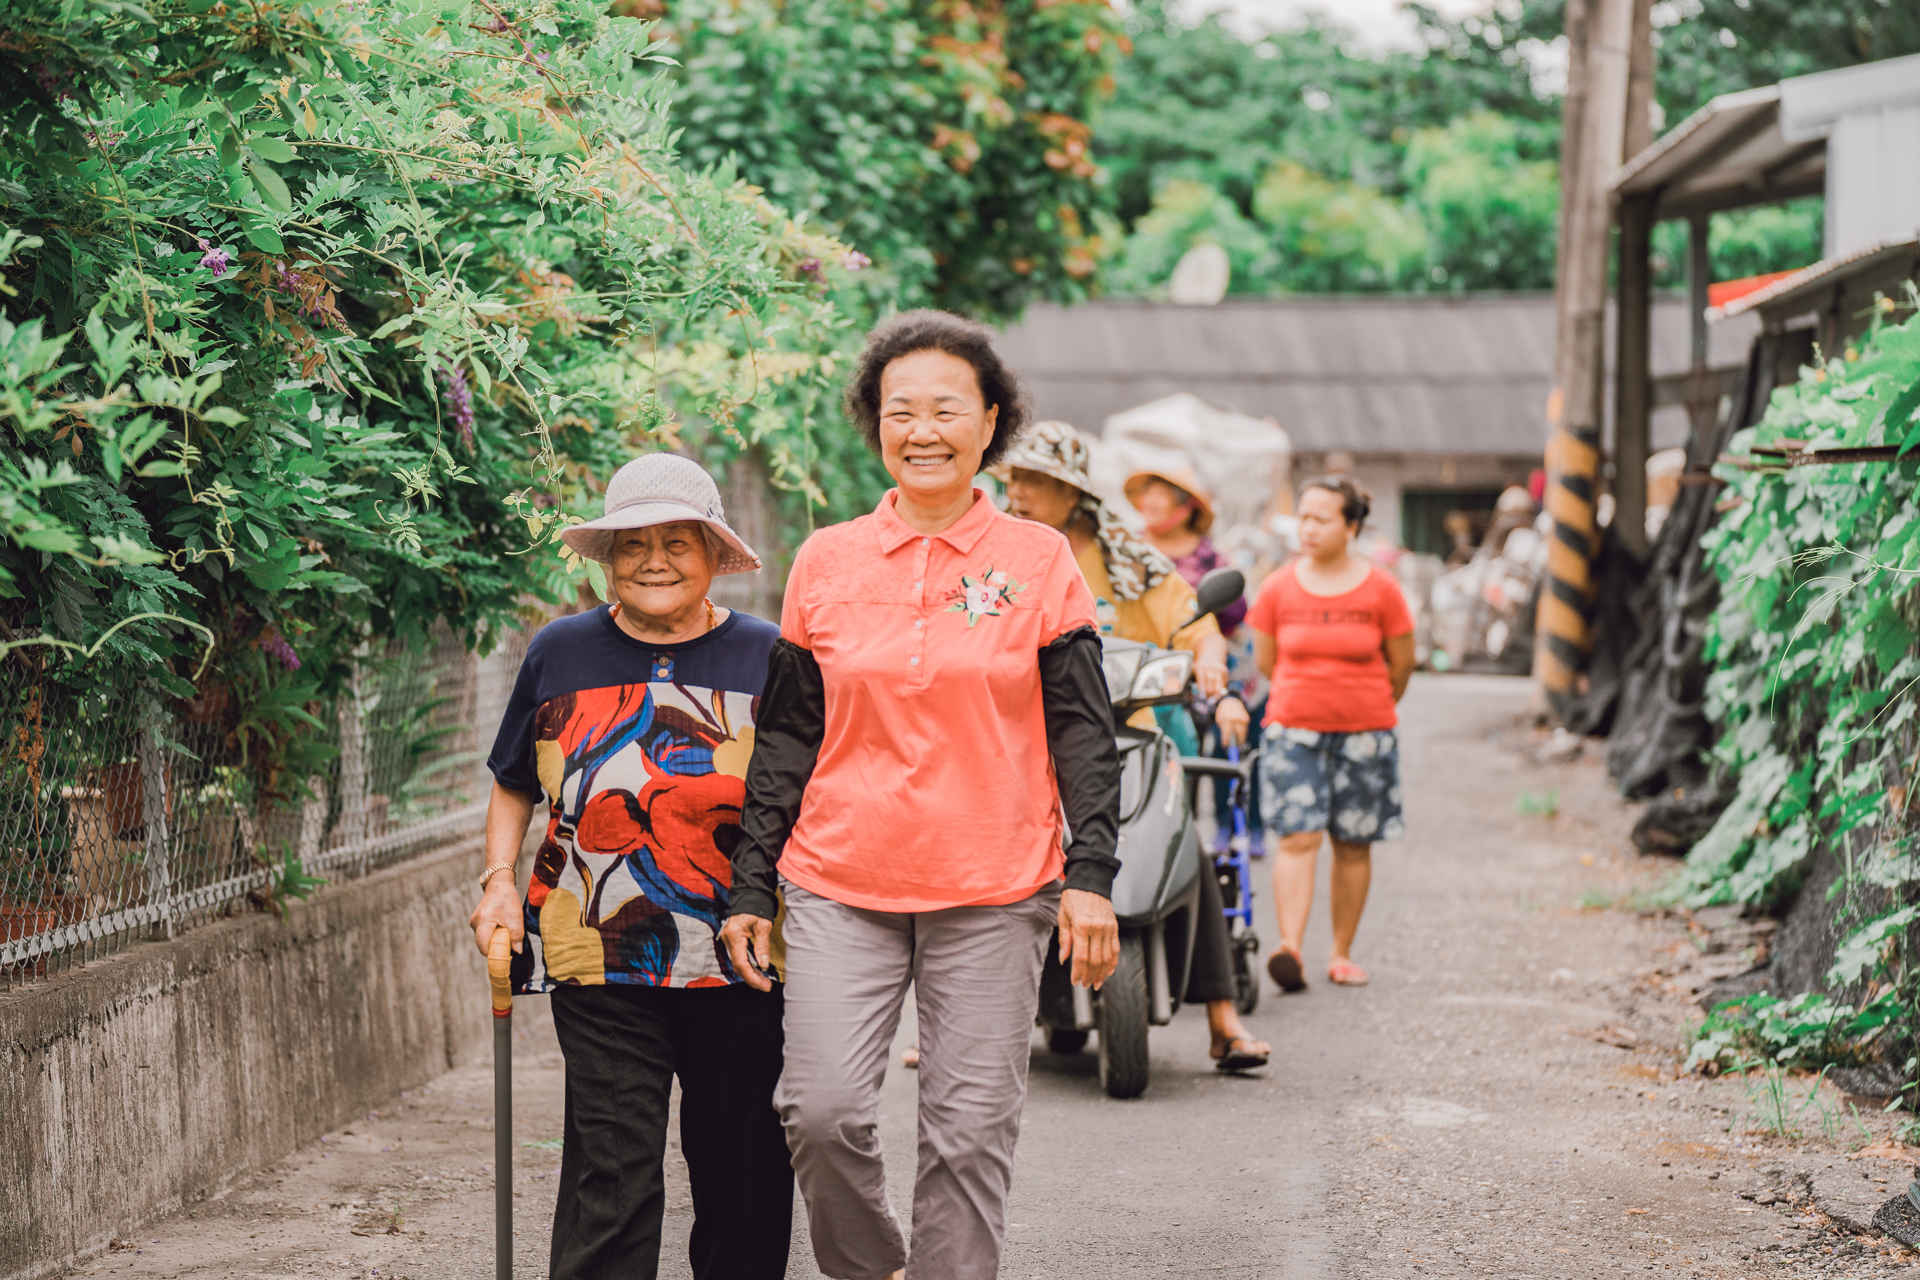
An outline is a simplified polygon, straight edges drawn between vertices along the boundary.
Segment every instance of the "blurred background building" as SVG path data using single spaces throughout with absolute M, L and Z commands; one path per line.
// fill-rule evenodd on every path
M 1446 518 L 1460 512 L 1483 530 L 1503 489 L 1524 485 L 1540 463 L 1544 408 L 1552 380 L 1554 312 L 1546 292 L 1230 299 L 1212 307 L 1110 299 L 1072 307 L 1038 306 L 1007 332 L 1002 350 L 1026 380 L 1039 417 L 1061 419 L 1097 436 L 1115 416 L 1172 395 L 1189 394 L 1216 408 L 1276 423 L 1292 442 L 1292 483 L 1329 471 L 1347 472 L 1375 498 L 1371 533 L 1411 551 L 1445 557 L 1456 548 Z M 1678 447 L 1688 439 L 1684 378 L 1690 364 L 1690 328 L 1685 295 L 1660 294 L 1653 304 L 1654 447 Z M 1759 322 L 1750 318 L 1713 326 L 1710 366 L 1740 365 Z

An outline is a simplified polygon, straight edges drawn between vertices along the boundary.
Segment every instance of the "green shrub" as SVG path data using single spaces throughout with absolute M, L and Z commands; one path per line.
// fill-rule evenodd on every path
M 61 679 L 118 687 L 131 671 L 181 698 L 219 686 L 266 795 L 283 794 L 314 766 L 314 704 L 332 698 L 368 646 L 446 626 L 483 649 L 532 602 L 572 594 L 582 569 L 555 552 L 557 530 L 598 506 L 598 487 L 621 461 L 693 424 L 718 448 L 760 448 L 779 484 L 820 493 L 813 439 L 837 421 L 832 358 L 847 323 L 827 294 L 850 276 L 845 245 L 792 222 L 724 166 L 696 172 L 675 156 L 667 72 L 650 49 L 647 26 L 579 0 L 500 8 L 491 3 L 185 0 L 171 5 L 12 3 L 0 17 L 0 214 L 6 221 L 0 288 L 0 626 L 105 649 Z
M 1836 930 L 1845 935 L 1823 992 L 1747 1002 L 1717 1012 L 1705 1027 L 1697 1062 L 1763 1050 L 1772 1058 L 1804 1064 L 1872 1060 L 1913 1073 L 1916 995 L 1914 886 L 1920 877 L 1908 824 L 1916 755 L 1915 686 L 1920 683 L 1920 594 L 1920 497 L 1915 456 L 1891 463 L 1787 467 L 1764 463 L 1751 470 L 1720 466 L 1728 509 L 1707 537 L 1708 557 L 1722 590 L 1706 643 L 1708 712 L 1721 732 L 1714 759 L 1739 779 L 1734 801 L 1691 853 L 1673 892 L 1690 903 L 1777 903 L 1797 890 L 1810 858 L 1825 849 L 1840 861 L 1841 875 L 1828 899 Z M 1854 346 L 1804 369 L 1797 384 L 1776 391 L 1762 422 L 1734 436 L 1732 450 L 1920 444 L 1920 319 L 1895 324 L 1896 305 L 1882 299 L 1871 331 Z

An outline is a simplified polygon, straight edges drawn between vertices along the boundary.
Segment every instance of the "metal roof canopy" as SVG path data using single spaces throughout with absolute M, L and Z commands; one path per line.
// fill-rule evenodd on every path
M 1708 310 L 1707 319 L 1714 322 L 1758 310 L 1770 327 L 1820 306 L 1857 281 L 1866 281 L 1869 288 L 1911 277 L 1920 261 L 1920 236 L 1876 243 L 1839 258 L 1820 261 L 1726 305 Z
M 1791 138 L 1782 126 L 1782 87 L 1774 85 L 1718 96 L 1619 169 L 1612 186 L 1617 199 L 1652 198 L 1654 221 L 1680 218 L 1825 193 L 1827 146 L 1825 135 Z
M 1658 221 L 1826 193 L 1828 138 L 1843 117 L 1920 103 L 1920 54 L 1792 77 L 1773 85 L 1718 96 L 1621 167 L 1611 185 L 1617 199 L 1655 198 L 1653 217 Z

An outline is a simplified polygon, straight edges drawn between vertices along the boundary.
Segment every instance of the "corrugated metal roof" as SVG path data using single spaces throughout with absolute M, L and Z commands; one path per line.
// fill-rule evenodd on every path
M 1003 337 L 1001 351 L 1026 382 L 1039 414 L 1095 430 L 1112 414 L 1160 397 L 1186 391 L 1237 411 L 1278 421 L 1299 450 L 1431 454 L 1539 454 L 1545 441 L 1544 406 L 1552 379 L 1555 310 L 1549 294 L 1307 297 L 1227 302 L 1213 308 L 1103 300 L 1070 308 L 1036 307 Z M 1662 296 L 1654 306 L 1654 373 L 1677 372 L 1687 366 L 1689 337 L 1683 299 Z M 1715 327 L 1710 365 L 1741 361 L 1755 324 Z M 1656 421 L 1656 441 L 1685 428 L 1676 409 L 1673 423 Z
M 1791 136 L 1782 127 L 1782 98 L 1785 87 L 1798 82 L 1788 82 L 1718 96 L 1622 166 L 1613 177 L 1612 188 L 1619 197 L 1654 197 L 1656 218 L 1664 219 L 1778 201 L 1823 191 L 1828 153 L 1824 137 Z
M 1710 308 L 1706 315 L 1715 323 L 1751 312 L 1786 315 L 1802 304 L 1810 307 L 1820 300 L 1839 282 L 1889 266 L 1901 266 L 1910 274 L 1915 261 L 1920 258 L 1920 237 L 1905 237 L 1897 240 L 1877 242 L 1831 259 L 1825 259 L 1775 281 L 1766 287 L 1740 297 L 1722 308 Z

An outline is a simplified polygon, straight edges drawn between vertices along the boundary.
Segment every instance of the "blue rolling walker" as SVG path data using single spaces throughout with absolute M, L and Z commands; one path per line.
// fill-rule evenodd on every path
M 1223 847 L 1211 853 L 1212 864 L 1219 881 L 1223 910 L 1228 922 L 1236 1007 L 1242 1015 L 1250 1015 L 1258 1006 L 1260 995 L 1257 958 L 1261 944 L 1253 925 L 1252 847 L 1248 827 L 1248 798 L 1254 785 L 1259 749 L 1243 754 L 1238 744 L 1228 746 L 1228 760 L 1206 757 L 1181 757 L 1181 766 L 1190 779 L 1225 778 L 1229 784 L 1227 815 L 1215 814 L 1217 829 L 1224 815 L 1231 818 L 1231 834 Z M 1192 802 L 1198 808 L 1199 785 L 1192 786 Z

